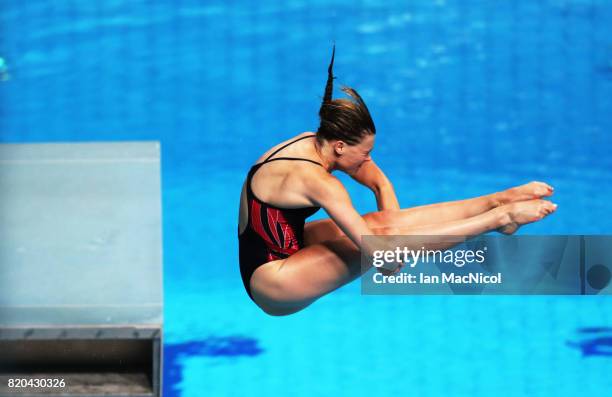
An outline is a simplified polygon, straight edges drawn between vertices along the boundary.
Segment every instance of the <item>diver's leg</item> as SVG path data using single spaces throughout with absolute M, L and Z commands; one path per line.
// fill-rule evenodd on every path
M 447 222 L 472 217 L 502 205 L 551 195 L 553 190 L 549 185 L 539 182 L 532 182 L 527 184 L 516 187 L 500 192 L 469 199 L 426 205 L 398 210 L 389 210 L 372 212 L 364 215 L 363 218 L 371 229 L 385 227 L 391 227 L 408 228 Z M 331 219 L 326 219 L 307 223 L 305 227 L 305 245 L 310 245 L 344 236 L 344 234 Z
M 360 252 L 357 246 L 346 236 L 335 240 L 314 244 L 299 251 L 286 259 L 267 263 L 257 268 L 250 281 L 251 290 L 255 301 L 266 313 L 273 315 L 285 315 L 294 313 L 306 307 L 319 298 L 353 280 L 361 275 Z M 555 208 L 553 204 L 544 200 L 531 200 L 503 206 L 469 218 L 430 225 L 423 225 L 416 227 L 386 227 L 373 230 L 378 235 L 413 235 L 446 236 L 452 235 L 462 237 L 474 236 L 515 223 L 519 225 L 536 221 L 553 212 Z M 435 249 L 444 249 L 452 247 L 462 240 L 458 238 L 455 242 L 436 242 Z M 429 244 L 418 241 L 412 249 L 428 248 Z

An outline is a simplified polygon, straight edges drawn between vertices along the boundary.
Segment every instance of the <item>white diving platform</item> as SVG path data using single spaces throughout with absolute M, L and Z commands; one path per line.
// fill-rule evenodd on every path
M 115 143 L 0 144 L 0 396 L 161 396 L 162 335 L 163 311 L 160 146 L 159 142 L 123 142 Z M 21 379 L 22 387 L 8 387 L 9 379 Z M 64 387 L 59 387 L 60 379 L 64 379 Z

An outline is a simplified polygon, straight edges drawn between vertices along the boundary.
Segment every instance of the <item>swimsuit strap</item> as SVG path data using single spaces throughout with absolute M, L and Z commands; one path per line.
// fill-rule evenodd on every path
M 268 162 L 272 156 L 273 156 L 285 148 L 292 144 L 301 140 L 317 136 L 315 135 L 309 135 L 302 137 L 292 141 L 286 144 L 279 148 L 267 157 L 262 164 Z M 321 165 L 318 163 L 317 163 L 317 164 Z M 293 158 L 296 159 L 298 158 Z
M 312 163 L 323 167 L 322 164 L 313 160 L 303 158 L 287 157 L 279 157 L 272 159 L 270 158 L 279 152 L 283 149 L 296 142 L 304 139 L 317 136 L 315 135 L 308 135 L 292 141 L 286 144 L 269 155 L 263 162 L 253 165 L 250 170 L 247 179 L 247 196 L 256 197 L 251 187 L 252 178 L 262 165 L 274 161 L 281 160 L 304 161 Z M 262 202 L 264 201 L 257 199 Z
M 313 160 L 303 158 L 285 157 L 278 157 L 276 158 L 264 161 L 264 162 L 257 165 L 260 165 L 274 161 L 281 160 L 289 160 L 306 161 L 317 165 L 322 166 L 322 164 Z

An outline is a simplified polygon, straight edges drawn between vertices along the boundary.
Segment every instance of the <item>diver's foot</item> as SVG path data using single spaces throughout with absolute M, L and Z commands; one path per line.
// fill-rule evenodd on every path
M 511 188 L 497 194 L 497 200 L 500 205 L 510 204 L 511 203 L 536 199 L 551 196 L 554 191 L 554 187 L 542 182 L 534 181 L 523 185 Z
M 540 220 L 556 211 L 557 205 L 549 201 L 540 199 L 533 199 L 535 200 L 522 201 L 509 204 L 503 207 L 507 211 L 508 219 L 504 226 L 498 229 L 499 232 L 506 234 L 512 234 L 517 231 L 520 226 Z

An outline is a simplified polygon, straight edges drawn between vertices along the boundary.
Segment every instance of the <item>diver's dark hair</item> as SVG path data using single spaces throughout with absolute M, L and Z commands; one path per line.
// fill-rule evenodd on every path
M 320 125 L 317 131 L 317 138 L 319 141 L 324 140 L 341 140 L 350 145 L 358 144 L 364 136 L 376 133 L 376 129 L 368 109 L 365 103 L 359 94 L 353 89 L 349 87 L 342 87 L 342 91 L 348 95 L 353 99 L 332 99 L 333 83 L 333 66 L 335 55 L 335 46 L 334 44 L 331 61 L 328 68 L 328 77 L 326 85 L 322 104 L 319 111 L 320 121 Z

